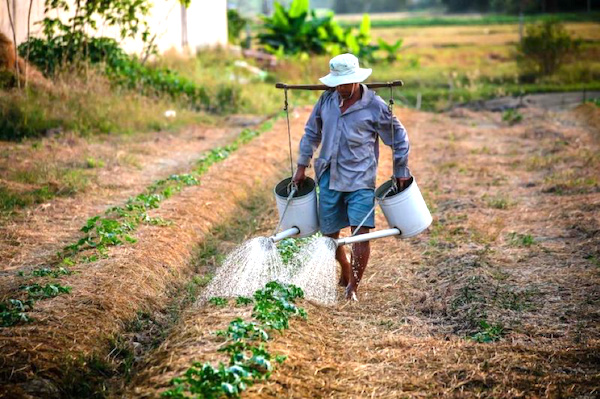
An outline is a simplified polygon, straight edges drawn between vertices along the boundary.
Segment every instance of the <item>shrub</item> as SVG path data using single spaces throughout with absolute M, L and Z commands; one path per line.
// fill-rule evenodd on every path
M 275 2 L 273 17 L 263 17 L 264 24 L 262 33 L 258 35 L 259 41 L 268 52 L 279 55 L 326 54 L 335 55 L 345 52 L 350 52 L 360 57 L 373 61 L 375 52 L 379 47 L 371 44 L 370 27 L 370 18 L 366 13 L 358 31 L 351 28 L 343 28 L 333 20 L 334 13 L 330 13 L 323 17 L 317 17 L 314 10 L 310 10 L 308 0 L 294 0 L 288 10 L 280 4 Z
M 63 35 L 47 39 L 33 38 L 19 46 L 20 54 L 38 67 L 47 75 L 53 75 L 64 65 L 85 62 L 104 65 L 104 72 L 114 83 L 126 88 L 136 90 L 146 95 L 158 95 L 165 94 L 174 99 L 180 99 L 187 103 L 189 107 L 195 110 L 207 110 L 215 112 L 235 112 L 240 104 L 239 88 L 232 85 L 224 85 L 218 88 L 216 95 L 216 101 L 211 102 L 211 96 L 205 88 L 182 76 L 169 68 L 154 67 L 146 66 L 136 58 L 128 55 L 120 47 L 116 40 L 104 37 L 83 37 L 76 40 L 85 41 L 85 53 L 78 53 L 78 46 L 73 46 L 70 36 Z
M 49 117 L 39 105 L 34 103 L 24 103 L 8 97 L 0 98 L 0 140 L 20 140 L 27 137 L 35 137 L 43 134 L 50 129 L 56 128 L 60 126 L 59 121 Z
M 512 108 L 507 110 L 502 113 L 502 120 L 512 126 L 513 125 L 517 124 L 522 121 L 523 117 L 523 115 L 517 110 Z
M 228 23 L 228 39 L 229 43 L 236 44 L 240 44 L 241 40 L 241 34 L 248 24 L 248 20 L 242 17 L 237 10 L 233 9 L 228 9 L 227 15 Z
M 568 56 L 577 52 L 581 44 L 581 40 L 572 38 L 565 28 L 563 24 L 555 20 L 549 20 L 542 23 L 528 26 L 526 33 L 517 47 L 517 60 L 522 73 L 526 75 L 532 73 L 541 76 L 551 75 L 558 70 Z

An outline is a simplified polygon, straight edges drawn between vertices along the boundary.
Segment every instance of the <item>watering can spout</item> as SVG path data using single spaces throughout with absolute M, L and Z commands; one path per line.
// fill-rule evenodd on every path
M 270 237 L 270 240 L 274 243 L 276 243 L 286 238 L 287 238 L 300 234 L 300 229 L 297 227 L 292 227 L 277 234 Z
M 361 234 L 354 236 L 341 238 L 336 240 L 336 243 L 338 247 L 349 244 L 368 241 L 375 239 L 387 237 L 391 236 L 400 235 L 401 231 L 397 228 L 393 228 L 391 229 L 381 230 L 365 234 Z

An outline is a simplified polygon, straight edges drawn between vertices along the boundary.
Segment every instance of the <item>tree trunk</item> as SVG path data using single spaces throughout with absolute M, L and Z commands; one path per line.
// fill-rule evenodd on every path
M 17 45 L 16 28 L 14 20 L 16 17 L 16 2 L 17 1 L 13 0 L 13 12 L 15 18 L 11 15 L 11 11 L 10 4 L 9 0 L 6 0 L 7 11 L 11 28 L 13 35 L 14 50 L 15 60 L 15 71 L 17 83 L 17 87 L 20 89 L 21 85 L 20 84 L 20 75 L 18 53 Z
M 29 44 L 30 37 L 30 31 L 31 15 L 33 3 L 33 0 L 30 0 L 28 12 L 27 23 L 27 43 Z M 24 64 L 25 68 L 25 88 L 27 88 L 28 84 L 28 63 L 30 52 L 30 45 L 29 45 L 27 47 L 27 52 L 25 62 Z

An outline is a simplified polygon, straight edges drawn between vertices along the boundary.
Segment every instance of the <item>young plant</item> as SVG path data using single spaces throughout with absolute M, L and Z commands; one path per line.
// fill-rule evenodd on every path
M 213 297 L 209 299 L 209 302 L 214 305 L 219 307 L 223 307 L 228 305 L 228 301 L 226 298 L 218 297 Z
M 386 52 L 386 56 L 385 60 L 388 62 L 392 62 L 398 60 L 398 52 L 403 43 L 403 39 L 398 39 L 394 44 L 390 44 L 381 38 L 378 38 L 379 49 L 380 49 Z
M 532 235 L 528 234 L 524 234 L 513 232 L 512 232 L 508 234 L 508 235 L 511 245 L 516 246 L 525 247 L 529 247 L 535 244 L 535 240 Z
M 518 110 L 511 108 L 503 112 L 502 116 L 502 120 L 512 126 L 522 121 L 523 117 L 523 116 Z
M 217 335 L 225 338 L 227 343 L 219 351 L 229 354 L 229 366 L 222 363 L 215 367 L 208 363 L 194 363 L 182 377 L 176 378 L 171 381 L 173 388 L 163 393 L 162 397 L 181 398 L 189 397 L 188 393 L 197 397 L 214 398 L 219 398 L 224 396 L 237 398 L 249 386 L 260 380 L 267 379 L 271 374 L 273 356 L 267 349 L 264 343 L 269 340 L 268 330 L 274 329 L 280 330 L 289 326 L 289 318 L 295 315 L 306 317 L 304 310 L 297 307 L 293 304 L 294 300 L 303 297 L 303 293 L 300 288 L 290 285 L 285 285 L 275 282 L 270 282 L 265 287 L 254 294 L 255 305 L 252 314 L 259 323 L 245 321 L 241 318 L 237 318 L 230 322 L 226 330 L 216 331 Z M 277 355 L 273 359 L 278 363 L 282 363 L 287 356 Z
M 491 325 L 485 320 L 480 320 L 480 326 L 481 330 L 475 334 L 469 337 L 469 339 L 479 343 L 488 343 L 497 341 L 501 339 L 504 334 L 504 329 L 501 324 L 497 324 Z
M 26 323 L 33 320 L 27 314 L 27 312 L 31 311 L 33 307 L 33 300 L 31 299 L 26 300 L 14 299 L 9 299 L 3 302 L 0 302 L 0 322 L 2 327 L 7 327 L 15 325 L 21 322 Z
M 20 288 L 28 294 L 29 299 L 38 300 L 44 298 L 51 298 L 59 295 L 65 293 L 71 293 L 71 287 L 67 286 L 63 286 L 59 284 L 51 284 L 41 285 L 37 283 L 34 283 L 30 285 L 25 285 Z

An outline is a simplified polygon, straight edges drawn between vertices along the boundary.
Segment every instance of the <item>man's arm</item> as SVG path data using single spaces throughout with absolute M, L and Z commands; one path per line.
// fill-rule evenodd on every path
M 394 162 L 393 172 L 397 182 L 400 191 L 407 187 L 410 183 L 411 175 L 408 165 L 408 158 L 410 147 L 408 137 L 406 130 L 399 120 L 394 116 L 392 121 L 393 131 L 393 141 L 392 138 L 392 128 L 390 125 L 391 117 L 391 113 L 383 101 L 381 99 L 382 105 L 378 127 L 379 134 L 385 144 L 391 147 L 393 144 Z
M 308 120 L 305 126 L 305 132 L 300 142 L 299 148 L 298 167 L 292 181 L 296 184 L 301 183 L 305 178 L 305 171 L 308 166 L 309 165 L 314 153 L 320 144 L 321 142 L 321 131 L 322 127 L 321 110 L 322 96 L 314 107 Z

